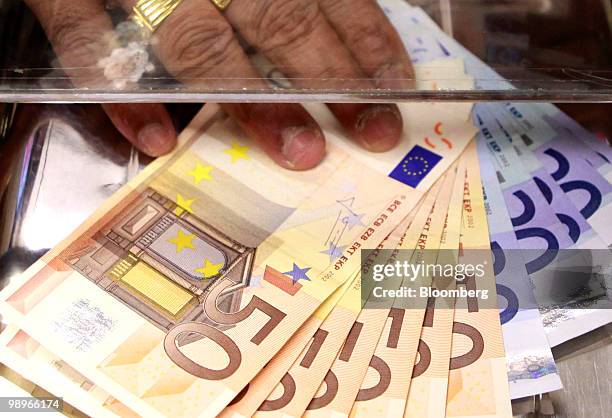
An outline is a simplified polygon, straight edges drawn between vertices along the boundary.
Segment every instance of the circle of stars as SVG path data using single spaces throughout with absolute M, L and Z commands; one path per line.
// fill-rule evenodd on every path
M 429 170 L 429 164 L 428 162 L 425 158 L 421 157 L 415 157 L 411 156 L 406 159 L 402 165 L 402 168 L 404 172 L 408 175 L 421 175 L 425 172 Z M 424 164 L 421 170 L 417 171 L 408 170 L 408 165 L 411 161 L 415 161 L 414 160 L 420 161 Z

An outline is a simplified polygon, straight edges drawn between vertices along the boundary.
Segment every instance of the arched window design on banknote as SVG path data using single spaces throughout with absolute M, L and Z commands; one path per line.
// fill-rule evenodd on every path
M 239 310 L 241 289 L 249 285 L 255 250 L 235 241 L 152 189 L 148 189 L 108 222 L 94 235 L 93 244 L 82 251 L 64 256 L 65 261 L 78 271 L 165 331 L 184 321 L 207 322 L 201 303 L 207 288 L 215 281 L 221 278 L 228 278 L 237 285 L 226 290 L 226 296 L 219 299 L 218 308 L 226 312 Z

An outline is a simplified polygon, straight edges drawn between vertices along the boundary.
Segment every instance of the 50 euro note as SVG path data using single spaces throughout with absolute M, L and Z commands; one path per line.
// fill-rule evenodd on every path
M 429 297 L 422 326 L 415 364 L 412 374 L 404 412 L 405 417 L 421 416 L 434 418 L 445 416 L 450 360 L 455 298 L 451 296 L 447 297 Z M 449 265 L 455 265 L 458 261 L 464 189 L 466 170 L 464 157 L 457 162 L 456 174 L 451 197 L 444 223 L 436 265 L 444 266 Z M 452 290 L 456 288 L 454 279 L 448 279 L 440 275 L 434 275 L 431 286 L 436 289 Z
M 362 305 L 362 294 L 370 294 L 371 288 L 369 281 L 364 288 L 361 276 L 376 264 L 385 263 L 389 254 L 381 250 L 393 250 L 402 245 L 407 231 L 421 229 L 426 219 L 426 214 L 431 208 L 438 188 L 434 185 L 423 200 L 403 222 L 378 247 L 375 251 L 370 252 L 362 262 L 362 268 L 358 278 L 359 282 L 355 284 L 322 325 L 282 379 L 270 393 L 266 400 L 258 408 L 256 416 L 302 416 L 307 409 L 319 413 L 319 409 L 326 407 L 337 395 L 338 379 L 330 368 L 346 339 L 362 330 L 363 323 L 358 321 Z M 315 396 L 318 388 L 323 391 L 319 396 Z M 391 257 L 397 252 L 393 251 Z
M 353 157 L 335 145 L 341 141 L 318 113 L 330 143 L 325 163 L 306 174 L 281 171 L 258 150 L 248 147 L 245 135 L 228 119 L 219 119 L 217 106 L 207 106 L 181 135 L 179 147 L 172 155 L 157 160 L 107 202 L 76 231 L 2 292 L 2 313 L 113 396 L 141 415 L 166 416 L 217 415 L 275 354 L 324 301 L 359 268 L 358 247 L 376 246 L 410 211 L 436 176 L 442 173 L 474 134 L 474 128 L 440 111 L 435 117 L 443 119 L 455 141 L 452 149 L 428 151 L 421 148 L 418 139 L 404 138 L 401 148 L 406 154 L 394 164 L 354 164 Z M 330 263 L 330 255 L 343 248 L 338 258 Z
M 428 299 L 418 296 L 419 289 L 431 286 L 432 276 L 427 270 L 411 275 L 407 275 L 400 279 L 399 290 L 412 289 L 417 292 L 417 296 L 396 295 L 394 299 L 382 295 L 382 299 L 389 299 L 391 305 L 378 342 L 368 363 L 368 367 L 350 412 L 351 417 L 363 415 L 402 416 L 404 413 L 419 344 L 420 331 L 422 326 Z M 406 260 L 413 266 L 428 266 L 435 263 L 442 236 L 445 220 L 455 184 L 456 166 L 453 166 L 442 181 L 439 192 L 421 232 L 414 235 L 417 239 L 415 252 Z M 377 303 L 365 305 L 366 310 L 381 310 L 382 306 Z M 388 286 L 389 277 L 378 285 L 381 289 L 396 289 Z M 425 355 L 420 358 L 425 361 Z
M 293 338 L 286 344 L 291 345 L 293 351 L 284 353 L 286 358 L 273 360 L 274 368 L 270 369 L 266 367 L 249 385 L 249 390 L 239 396 L 238 400 L 223 411 L 222 416 L 245 416 L 290 415 L 301 416 L 318 387 L 323 380 L 336 354 L 360 311 L 361 303 L 361 276 L 359 272 L 353 284 L 328 314 L 309 340 L 294 343 Z M 423 203 L 422 201 L 401 224 L 370 254 L 371 260 L 363 260 L 364 266 L 379 262 L 379 250 L 395 248 L 402 239 L 407 226 L 412 223 L 416 214 Z M 291 412 L 297 409 L 300 412 Z
M 329 297 L 287 342 L 274 358 L 263 368 L 222 412 L 219 417 L 251 417 L 266 399 L 272 388 L 280 382 L 284 388 L 289 385 L 283 377 L 300 353 L 303 347 L 310 341 L 338 303 L 342 300 L 347 292 L 352 288 L 357 277 L 348 280 Z
M 83 376 L 75 369 L 50 352 L 25 332 L 14 326 L 8 325 L 0 335 L 0 361 L 33 383 L 52 392 L 54 396 L 60 397 L 66 402 L 80 411 L 90 416 L 103 417 L 138 417 L 134 412 Z
M 302 416 L 321 384 L 327 378 L 329 369 L 342 345 L 352 329 L 360 311 L 362 303 L 361 298 L 362 292 L 369 292 L 362 288 L 361 274 L 378 259 L 380 250 L 393 248 L 401 243 L 407 228 L 414 220 L 416 214 L 423 203 L 421 202 L 411 213 L 377 248 L 371 255 L 372 260 L 362 260 L 363 266 L 351 287 L 325 319 L 308 344 L 298 355 L 286 373 L 274 387 L 268 389 L 266 397 L 257 406 L 253 413 L 257 416 L 281 414 L 285 416 Z M 247 412 L 244 408 L 241 412 Z
M 323 328 L 326 323 L 337 323 L 338 314 L 344 319 L 343 311 L 347 310 L 359 312 L 359 291 L 355 300 L 355 291 L 361 289 L 361 280 L 359 272 L 354 279 L 348 281 L 320 306 L 315 313 L 285 345 L 275 358 L 269 362 L 248 385 L 220 415 L 220 417 L 261 415 L 275 412 L 282 409 L 286 415 L 285 406 L 292 401 L 297 391 L 296 387 L 298 382 L 288 372 L 305 351 L 309 349 L 308 358 L 316 357 L 319 345 L 323 345 L 328 334 Z M 415 209 L 378 245 L 378 249 L 389 248 L 395 248 L 402 237 L 407 225 L 411 223 L 416 211 L 423 203 L 419 203 Z M 376 259 L 376 254 L 373 254 L 373 263 Z M 300 396 L 304 393 L 299 391 Z
M 459 264 L 480 266 L 484 273 L 478 277 L 475 273 L 457 283 L 457 288 L 462 287 L 474 291 L 477 296 L 458 297 L 455 302 L 455 309 L 451 347 L 451 354 L 446 410 L 446 417 L 512 417 L 506 370 L 504 346 L 496 295 L 496 287 L 491 255 L 487 221 L 476 149 L 476 144 L 472 143 L 465 152 L 466 176 L 464 192 L 461 237 L 462 246 L 459 260 Z
M 349 330 L 354 320 L 341 323 L 338 322 L 347 319 L 347 314 L 356 316 L 360 309 L 361 281 L 361 272 L 359 272 L 355 281 L 339 301 L 338 305 L 331 310 L 308 340 L 301 343 L 291 355 L 291 363 L 284 369 L 282 374 L 278 374 L 268 381 L 256 382 L 261 389 L 261 394 L 265 394 L 253 408 L 249 410 L 241 408 L 241 415 L 261 417 L 274 416 L 288 416 L 290 407 L 295 406 L 295 402 L 305 397 L 306 405 L 312 396 L 306 396 L 310 391 L 314 392 L 323 379 L 324 371 L 319 381 L 309 387 L 303 388 L 304 378 L 312 377 L 311 370 L 316 372 L 316 368 L 321 360 L 316 361 L 319 353 L 333 357 L 336 351 L 327 351 L 334 341 L 343 341 Z M 381 249 L 395 249 L 400 242 L 408 224 L 412 223 L 415 213 L 420 204 L 411 213 L 370 255 L 369 259 L 362 259 L 362 265 L 385 262 L 381 258 Z M 330 326 L 338 326 L 328 330 Z M 302 411 L 296 416 L 301 416 Z M 323 349 L 327 350 L 321 353 Z
M 384 332 L 386 323 L 391 320 L 393 325 L 388 337 L 394 340 L 394 336 L 403 326 L 410 327 L 409 321 L 405 321 L 401 313 L 393 310 L 393 298 L 385 298 L 381 301 L 374 293 L 377 286 L 370 275 L 378 265 L 368 269 L 369 273 L 362 276 L 362 280 L 364 303 L 356 321 L 326 376 L 326 380 L 319 388 L 309 405 L 305 415 L 310 416 L 349 415 L 356 399 L 366 396 L 379 390 L 379 387 L 362 389 L 362 384 L 370 368 L 383 377 L 388 376 L 386 364 L 377 357 L 373 357 L 376 347 Z M 406 231 L 401 244 L 385 264 L 393 264 L 405 259 L 410 260 L 421 242 L 423 231 L 429 227 L 428 222 L 444 187 L 447 183 L 448 172 L 432 189 L 417 212 L 415 219 Z M 398 289 L 402 283 L 402 277 L 392 277 L 387 279 L 384 287 L 388 289 Z M 386 384 L 386 378 L 381 383 Z
M 367 299 L 343 345 L 327 374 L 324 381 L 311 401 L 304 415 L 308 417 L 331 416 L 348 416 L 356 399 L 360 394 L 361 385 L 371 365 L 379 371 L 378 365 L 382 367 L 381 374 L 388 370 L 377 358 L 372 365 L 371 360 L 388 318 L 392 318 L 394 334 L 397 329 L 402 327 L 403 318 L 391 311 L 393 300 L 387 297 L 382 301 L 371 302 L 375 297 L 373 292 L 376 286 L 373 280 L 362 275 L 362 292 L 368 291 L 362 295 Z M 406 231 L 398 250 L 405 250 L 401 253 L 397 251 L 393 252 L 387 263 L 393 264 L 401 258 L 411 258 L 418 245 L 423 229 L 427 227 L 427 223 L 446 178 L 445 175 L 431 190 L 425 198 L 414 219 Z M 398 289 L 402 281 L 401 277 L 393 277 L 388 279 L 385 287 L 389 289 Z M 376 304 L 375 309 L 370 305 Z M 372 267 L 369 271 L 374 272 Z

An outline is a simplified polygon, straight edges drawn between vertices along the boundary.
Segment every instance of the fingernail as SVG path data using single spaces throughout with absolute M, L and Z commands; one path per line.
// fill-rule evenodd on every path
M 309 127 L 290 127 L 284 129 L 281 134 L 283 143 L 282 144 L 281 151 L 287 162 L 292 168 L 303 169 L 310 168 L 319 162 L 324 152 L 324 142 L 321 134 L 317 129 L 313 129 Z
M 139 131 L 137 136 L 138 148 L 147 154 L 154 157 L 166 154 L 174 148 L 176 141 L 176 135 L 173 129 L 168 128 L 161 124 L 157 123 L 152 123 L 147 125 L 146 125 Z
M 358 116 L 356 124 L 356 130 L 358 138 L 366 149 L 375 152 L 382 152 L 390 149 L 397 144 L 402 134 L 403 124 L 402 118 L 398 108 L 394 105 L 373 105 L 368 107 Z

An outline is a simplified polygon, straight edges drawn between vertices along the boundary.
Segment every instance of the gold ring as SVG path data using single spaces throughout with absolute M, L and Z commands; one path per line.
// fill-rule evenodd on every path
M 183 0 L 138 0 L 136 4 L 133 8 L 133 20 L 138 24 L 154 33 L 163 22 L 180 4 Z
M 226 9 L 228 7 L 232 0 L 211 0 L 216 7 L 222 11 Z
M 182 0 L 138 0 L 136 4 L 133 8 L 133 20 L 139 25 L 154 33 L 168 16 L 179 6 Z M 226 9 L 232 1 L 230 0 L 210 0 L 216 7 L 222 11 Z

